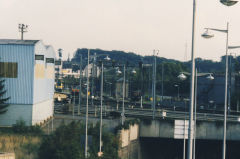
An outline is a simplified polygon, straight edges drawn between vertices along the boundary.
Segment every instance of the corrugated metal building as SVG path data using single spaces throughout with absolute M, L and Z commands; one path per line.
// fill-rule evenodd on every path
M 53 115 L 53 105 L 54 83 L 54 64 L 55 54 L 54 49 L 50 46 L 45 46 L 41 40 L 22 40 L 4 39 L 0 39 L 0 73 L 5 80 L 5 86 L 6 92 L 5 97 L 10 97 L 8 111 L 4 114 L 0 116 L 0 125 L 10 125 L 14 124 L 18 120 L 24 120 L 27 125 L 32 125 L 37 124 L 42 122 Z

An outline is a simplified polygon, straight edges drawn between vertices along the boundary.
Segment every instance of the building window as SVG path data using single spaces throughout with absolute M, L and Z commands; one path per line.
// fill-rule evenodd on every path
M 1 77 L 10 78 L 17 78 L 18 72 L 18 65 L 17 63 L 9 62 L 0 62 L 0 75 Z
M 53 63 L 54 65 L 54 58 L 46 58 L 46 63 Z
M 44 61 L 44 55 L 35 55 L 35 60 L 40 60 Z
M 59 61 L 55 61 L 55 65 L 61 65 L 61 60 L 57 60 Z

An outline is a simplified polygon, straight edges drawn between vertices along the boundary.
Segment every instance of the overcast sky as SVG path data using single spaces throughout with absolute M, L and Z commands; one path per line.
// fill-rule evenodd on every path
M 187 42 L 187 60 L 190 59 L 192 24 L 192 0 L 130 0 L 0 0 L 0 19 L 1 21 L 0 38 L 21 38 L 18 29 L 18 24 L 23 23 L 29 25 L 28 33 L 25 34 L 25 39 L 41 39 L 46 44 L 51 44 L 55 49 L 62 48 L 65 59 L 69 53 L 72 55 L 77 48 L 98 48 L 108 50 L 121 50 L 129 52 L 133 52 L 143 55 L 152 55 L 153 49 L 161 50 L 159 56 L 169 58 L 180 60 L 186 60 L 185 47 Z M 197 0 L 196 35 L 196 56 L 207 59 L 219 60 L 221 56 L 225 54 L 225 41 L 226 37 L 224 33 L 215 33 L 215 37 L 207 40 L 200 37 L 203 32 L 205 27 L 210 27 L 222 29 L 226 28 L 227 20 L 230 24 L 229 41 L 230 45 L 240 45 L 240 22 L 239 18 L 240 12 L 240 3 L 230 7 L 223 6 L 218 0 Z M 240 54 L 240 49 L 233 51 Z

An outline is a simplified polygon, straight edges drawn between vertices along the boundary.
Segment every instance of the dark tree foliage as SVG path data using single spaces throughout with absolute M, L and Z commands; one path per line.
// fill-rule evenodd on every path
M 98 49 L 91 49 L 90 52 L 90 56 L 93 56 L 95 52 L 98 57 L 98 60 L 103 60 L 105 56 L 99 56 L 100 55 L 108 55 L 114 62 L 116 66 L 119 64 L 124 64 L 128 63 L 129 66 L 135 66 L 137 67 L 140 61 L 143 61 L 143 63 L 152 63 L 153 59 L 153 56 L 146 56 L 144 57 L 131 52 L 118 51 L 116 50 L 109 51 Z M 81 49 L 77 49 L 72 60 L 71 59 L 72 64 L 79 64 L 81 56 L 82 56 L 83 64 L 83 68 L 85 67 L 87 63 L 87 59 L 88 49 L 83 48 Z M 176 60 L 168 59 L 160 57 L 157 58 L 157 63 L 162 62 L 177 62 Z M 75 68 L 77 68 L 76 66 Z
M 58 128 L 53 134 L 44 138 L 39 150 L 39 158 L 44 159 L 83 159 L 85 158 L 84 154 L 85 132 L 85 125 L 81 123 L 73 122 L 68 125 L 63 125 Z M 103 134 L 103 154 L 102 159 L 118 159 L 118 138 L 116 137 L 112 134 L 104 131 Z M 90 153 L 90 157 L 89 158 L 93 159 L 97 159 L 97 153 L 99 150 L 99 125 L 98 123 L 96 127 L 89 125 L 88 135 L 92 137 L 90 142 L 89 140 L 89 148 L 88 152 Z
M 9 97 L 7 98 L 4 97 L 4 95 L 6 92 L 5 88 L 4 87 L 4 82 L 6 81 L 0 78 L 0 114 L 2 114 L 6 112 L 7 110 L 8 104 L 6 103 L 10 98 Z
M 132 66 L 138 67 L 140 61 L 142 61 L 144 65 L 145 64 L 149 64 L 153 63 L 153 56 L 143 56 L 130 52 L 128 53 L 123 51 L 119 51 L 115 50 L 109 51 L 98 49 L 91 49 L 90 54 L 90 56 L 94 55 L 95 52 L 97 55 L 108 55 L 114 62 L 115 66 L 120 63 L 125 63 L 128 61 L 129 65 Z M 215 61 L 198 58 L 196 58 L 196 67 L 198 68 L 198 72 L 214 72 L 223 73 L 225 69 L 225 56 L 222 56 L 220 62 L 215 62 Z M 83 48 L 81 49 L 77 49 L 71 62 L 67 61 L 64 62 L 64 67 L 69 68 L 73 67 L 75 72 L 80 67 L 74 66 L 72 65 L 78 65 L 80 62 L 80 58 L 82 55 L 83 64 L 83 68 L 86 66 L 87 62 L 87 57 L 88 49 Z M 191 61 L 184 62 L 176 61 L 178 60 L 169 59 L 161 57 L 157 57 L 157 63 L 180 63 L 184 65 L 190 72 L 191 68 Z M 100 56 L 99 58 L 98 56 L 98 60 L 103 60 L 104 56 Z M 161 52 L 160 55 L 158 56 L 161 56 Z M 233 56 L 228 56 L 231 57 Z
M 219 73 L 223 73 L 225 70 L 225 62 L 224 62 L 222 57 L 222 60 L 220 62 L 216 62 L 211 60 L 208 60 L 200 58 L 197 58 L 195 59 L 196 67 L 198 70 L 198 72 L 209 72 L 213 73 L 214 71 L 214 73 L 218 72 Z M 187 61 L 189 62 L 184 62 L 184 64 L 190 71 L 191 67 L 191 61 Z

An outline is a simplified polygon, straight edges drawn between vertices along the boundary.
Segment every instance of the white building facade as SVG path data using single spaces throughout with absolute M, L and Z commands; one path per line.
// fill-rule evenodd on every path
M 5 88 L 6 92 L 5 97 L 11 97 L 8 101 L 9 105 L 8 110 L 5 114 L 0 114 L 0 126 L 10 126 L 16 123 L 17 120 L 23 120 L 28 125 L 33 125 L 42 123 L 53 115 L 53 110 L 54 102 L 53 104 L 54 86 L 54 75 L 55 63 L 54 65 L 55 54 L 54 49 L 50 46 L 45 46 L 41 40 L 20 40 L 4 39 L 0 39 L 0 73 L 5 81 Z
M 83 77 L 87 77 L 87 73 L 88 71 L 88 76 L 91 77 L 94 73 L 95 75 L 93 76 L 98 77 L 100 76 L 100 68 L 96 66 L 96 65 L 95 63 L 94 67 L 93 66 L 93 63 L 91 63 L 83 69 Z M 94 71 L 96 72 L 93 73 L 93 67 L 94 68 L 95 70 Z

